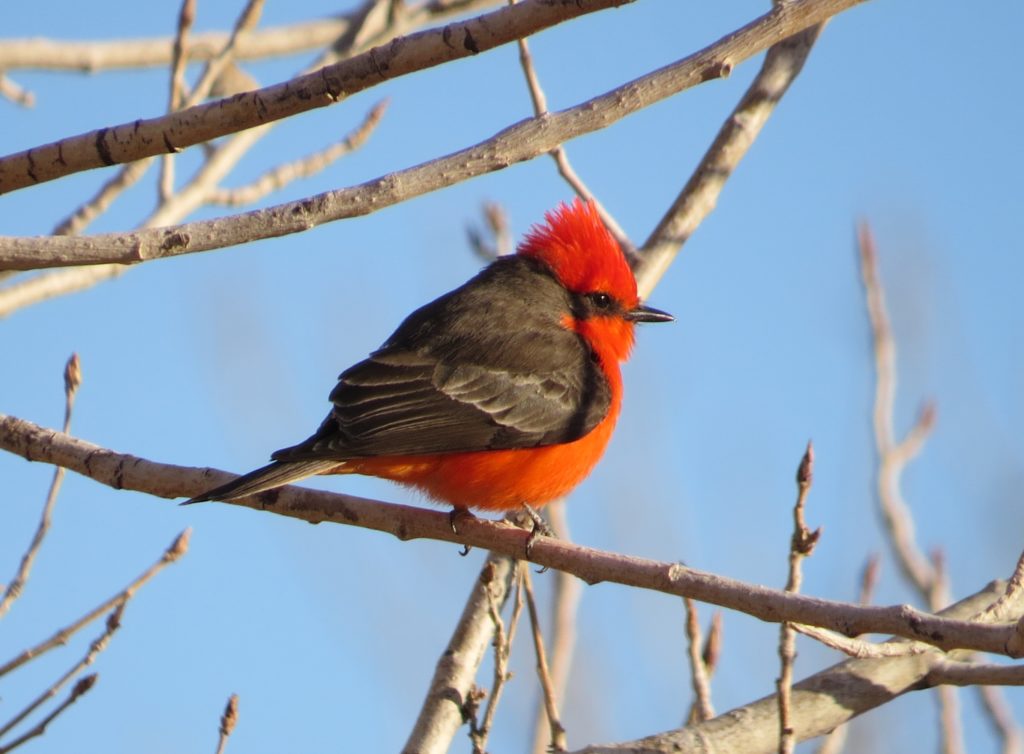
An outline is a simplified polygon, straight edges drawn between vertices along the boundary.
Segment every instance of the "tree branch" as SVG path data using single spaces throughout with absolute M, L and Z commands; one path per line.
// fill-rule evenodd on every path
M 42 267 L 111 263 L 132 264 L 154 259 L 213 249 L 302 231 L 328 221 L 365 215 L 408 199 L 545 154 L 563 141 L 600 129 L 636 111 L 704 81 L 714 78 L 778 40 L 816 23 L 863 0 L 794 0 L 777 8 L 703 50 L 567 110 L 521 121 L 479 144 L 441 158 L 355 186 L 235 216 L 143 231 L 71 238 L 55 237 L 0 237 L 0 269 L 36 269 Z M 526 1 L 494 13 L 512 12 L 527 6 Z
M 607 581 L 695 599 L 740 611 L 769 622 L 791 621 L 831 629 L 850 636 L 868 632 L 893 634 L 948 650 L 962 648 L 1016 657 L 1024 656 L 1024 631 L 1015 623 L 994 625 L 941 618 L 905 605 L 885 607 L 863 606 L 788 593 L 669 563 L 601 551 L 542 536 L 532 546 L 529 559 L 537 564 L 571 573 L 592 584 Z M 283 487 L 231 502 L 238 506 L 273 512 L 313 523 L 336 522 L 390 533 L 401 539 L 426 538 L 479 547 L 515 558 L 524 557 L 527 532 L 503 523 L 475 518 L 460 523 L 458 534 L 452 531 L 447 513 L 296 487 Z M 132 489 L 167 498 L 190 497 L 235 478 L 226 472 L 162 464 L 115 452 L 17 418 L 0 414 L 0 447 L 27 459 L 61 465 L 114 488 Z
M 517 5 L 505 7 L 479 17 L 412 34 L 314 72 L 278 84 L 149 119 L 142 119 L 81 134 L 0 158 L 0 194 L 86 170 L 123 163 L 175 151 L 262 124 L 341 102 L 354 94 L 391 79 L 483 52 L 581 15 L 626 4 L 636 0 L 525 0 Z

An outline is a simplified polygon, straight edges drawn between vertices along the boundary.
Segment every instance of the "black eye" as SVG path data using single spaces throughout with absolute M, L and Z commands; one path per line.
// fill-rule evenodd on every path
M 590 300 L 597 309 L 606 310 L 611 308 L 613 304 L 613 300 L 609 294 L 601 292 L 590 294 Z

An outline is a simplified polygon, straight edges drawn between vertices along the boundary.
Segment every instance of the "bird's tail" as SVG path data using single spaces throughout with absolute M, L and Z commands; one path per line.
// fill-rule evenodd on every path
M 184 505 L 214 500 L 232 500 L 298 481 L 307 477 L 326 472 L 339 466 L 339 461 L 335 460 L 277 461 L 241 476 L 228 483 L 201 494 L 182 503 Z

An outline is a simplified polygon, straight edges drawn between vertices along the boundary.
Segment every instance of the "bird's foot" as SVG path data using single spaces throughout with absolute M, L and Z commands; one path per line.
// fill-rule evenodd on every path
M 555 533 L 538 511 L 527 504 L 522 504 L 522 510 L 532 522 L 532 527 L 529 533 L 526 541 L 525 550 L 526 558 L 530 557 L 532 549 L 538 538 L 542 537 L 556 538 Z M 548 567 L 544 566 L 540 572 L 546 571 Z
M 475 519 L 476 517 L 468 508 L 455 506 L 449 513 L 449 523 L 453 533 L 458 534 L 459 532 L 457 526 L 459 521 L 464 521 L 468 519 Z M 472 548 L 469 544 L 464 544 L 460 554 L 462 556 L 468 555 Z

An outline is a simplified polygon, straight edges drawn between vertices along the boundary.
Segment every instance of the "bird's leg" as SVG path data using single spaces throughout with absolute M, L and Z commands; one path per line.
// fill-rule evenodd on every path
M 449 513 L 449 524 L 454 534 L 458 534 L 457 522 L 461 520 L 472 519 L 477 518 L 465 507 L 455 506 Z M 468 544 L 464 544 L 460 555 L 465 556 L 471 551 L 472 547 Z
M 556 535 L 538 511 L 533 508 L 529 505 L 524 503 L 521 507 L 532 522 L 532 527 L 528 536 L 525 547 L 526 557 L 529 558 L 533 546 L 538 538 L 542 536 L 554 538 Z M 542 571 L 547 569 L 545 566 Z

